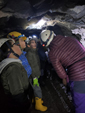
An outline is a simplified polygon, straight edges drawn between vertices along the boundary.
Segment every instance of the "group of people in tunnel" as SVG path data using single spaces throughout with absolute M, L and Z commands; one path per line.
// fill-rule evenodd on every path
M 43 105 L 42 94 L 38 79 L 39 79 L 41 74 L 40 63 L 39 55 L 37 51 L 37 44 L 36 39 L 32 38 L 27 40 L 27 37 L 18 32 L 15 31 L 11 32 L 7 35 L 7 38 L 1 38 L 0 41 L 0 76 L 1 84 L 8 99 L 15 108 L 15 111 L 10 111 L 13 109 L 9 109 L 9 112 L 29 112 L 31 111 L 30 91 L 30 86 L 33 90 L 34 98 L 31 98 L 35 100 L 35 108 L 36 110 L 45 111 L 47 110 L 47 107 Z M 75 113 L 85 113 L 85 87 L 84 89 L 85 83 L 85 49 L 81 43 L 78 40 L 71 37 L 64 36 L 60 35 L 56 35 L 52 30 L 44 30 L 40 33 L 40 37 L 39 39 L 41 43 L 42 44 L 38 47 L 43 46 L 49 48 L 49 52 L 48 56 L 51 63 L 59 77 L 61 78 L 63 83 L 66 86 L 69 82 L 70 86 L 70 90 L 72 95 L 73 103 L 73 104 L 75 108 Z M 44 63 L 42 58 L 41 57 L 42 64 Z
M 25 111 L 28 107 L 29 109 L 26 110 L 30 110 L 31 105 L 29 93 L 30 91 L 29 85 L 33 89 L 35 102 L 35 108 L 36 110 L 45 111 L 47 110 L 47 107 L 43 105 L 42 94 L 42 93 L 38 80 L 39 77 L 40 79 L 41 72 L 40 68 L 40 64 L 39 57 L 37 51 L 37 44 L 36 39 L 33 39 L 33 38 L 27 41 L 27 46 L 25 42 L 25 41 L 27 38 L 19 32 L 13 31 L 14 32 L 10 32 L 7 36 L 7 38 L 4 38 L 0 39 L 0 44 L 1 50 L 0 48 L 1 54 L 0 70 L 1 78 L 1 82 L 5 92 L 11 99 L 13 103 L 18 104 L 16 105 L 20 107 L 17 112 L 22 112 L 24 113 L 23 109 L 23 105 L 25 108 L 26 106 Z

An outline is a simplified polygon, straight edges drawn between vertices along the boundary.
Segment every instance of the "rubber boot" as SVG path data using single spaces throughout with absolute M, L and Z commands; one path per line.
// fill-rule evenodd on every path
M 33 97 L 32 99 L 32 103 L 36 102 L 35 101 Z M 43 104 L 43 100 L 41 100 L 42 105 Z
M 41 100 L 41 98 L 35 97 L 35 108 L 36 110 L 45 111 L 47 110 L 47 107 L 42 105 Z

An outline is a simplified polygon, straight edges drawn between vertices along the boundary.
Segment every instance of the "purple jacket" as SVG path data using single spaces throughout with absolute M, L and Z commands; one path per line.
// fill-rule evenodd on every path
M 50 45 L 49 48 L 50 48 L 49 57 L 51 62 L 57 73 L 60 78 L 62 78 L 62 79 L 67 77 L 68 76 L 69 76 L 69 79 L 73 81 L 80 81 L 85 80 L 85 59 L 82 60 L 76 63 L 70 67 L 68 69 L 68 75 L 66 73 L 65 69 L 70 65 L 84 57 L 85 57 L 85 49 L 82 45 L 77 39 L 69 37 L 64 37 L 60 35 L 57 35 L 53 40 Z

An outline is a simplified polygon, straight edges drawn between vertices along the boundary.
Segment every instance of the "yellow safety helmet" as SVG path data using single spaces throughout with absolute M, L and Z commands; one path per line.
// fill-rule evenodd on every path
M 23 34 L 22 34 L 16 31 L 12 31 L 14 32 L 10 32 L 7 36 L 7 38 L 11 38 L 15 40 L 16 41 L 20 40 L 19 39 L 19 38 L 23 38 L 21 39 L 26 40 L 28 38 Z

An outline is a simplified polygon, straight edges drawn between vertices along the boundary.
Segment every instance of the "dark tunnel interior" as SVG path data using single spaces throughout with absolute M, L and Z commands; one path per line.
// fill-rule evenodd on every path
M 84 69 L 85 63 L 85 1 L 79 0 L 0 0 L 0 113 L 41 113 L 43 109 L 44 113 L 85 113 L 85 110 L 75 111 L 74 99 L 71 90 L 71 85 L 72 79 L 74 83 L 75 81 L 75 86 L 73 90 L 75 92 L 81 91 L 78 93 L 81 94 L 85 94 L 84 88 L 85 76 Z M 53 39 L 56 40 L 49 43 L 54 45 L 43 47 L 41 42 L 45 42 L 41 40 L 41 32 L 46 30 L 54 31 L 53 32 Z M 33 57 L 32 62 L 30 58 L 26 60 L 24 57 L 20 57 L 21 56 L 17 54 L 18 49 L 14 54 L 13 47 L 17 45 L 22 53 L 25 57 L 29 56 L 30 52 L 27 54 L 28 50 L 33 52 L 34 50 L 33 51 L 28 49 L 30 47 L 32 49 L 32 45 L 30 45 L 32 38 L 34 39 L 35 37 L 35 42 L 31 42 L 36 44 L 36 52 L 31 56 Z M 41 101 L 41 105 L 46 107 L 43 107 L 42 106 L 42 110 L 37 110 L 35 105 L 38 99 L 35 99 L 35 94 L 37 89 L 33 86 L 34 84 L 34 79 L 36 79 L 35 84 L 39 83 L 41 94 L 42 92 L 42 99 L 40 96 Z M 31 77 L 33 73 L 33 68 L 34 70 L 34 74 L 36 74 L 36 76 L 31 78 L 28 77 L 27 79 L 23 77 L 24 75 L 28 74 L 28 70 L 24 69 L 23 63 L 26 67 L 29 63 L 30 67 L 34 64 L 34 67 L 32 67 L 32 71 L 30 75 Z M 24 40 L 27 48 L 23 49 L 20 46 L 19 40 L 19 36 L 22 36 L 29 40 Z M 3 61 L 5 57 L 6 58 L 10 58 L 11 53 L 15 56 L 13 61 L 11 62 L 14 64 L 6 63 L 9 61 Z M 67 82 L 67 85 L 63 84 L 63 80 L 62 76 L 66 75 L 65 74 L 69 77 L 70 82 Z M 12 38 L 13 38 L 15 42 L 14 45 L 12 41 L 5 42 L 1 42 L 5 37 L 5 39 Z M 7 45 L 8 49 L 4 46 L 1 45 L 7 44 L 11 46 L 10 47 L 8 46 Z M 19 34 L 18 36 L 17 33 L 9 35 L 9 34 L 13 32 L 18 32 Z M 38 73 L 37 71 L 37 64 L 39 67 L 40 65 Z M 76 100 L 80 102 L 80 100 L 84 101 L 85 97 L 82 99 L 78 100 Z M 75 73 L 80 73 L 80 75 L 75 76 Z M 17 75 L 19 77 L 20 74 L 20 81 L 19 82 L 18 80 Z M 49 40 L 52 35 L 49 35 L 48 40 L 49 42 Z M 82 108 L 81 106 L 85 107 L 84 103 L 83 105 L 78 105 Z M 58 40 L 54 38 L 54 37 L 58 37 L 59 39 Z M 52 54 L 48 56 L 51 50 Z M 32 56 L 36 54 L 37 58 Z M 18 82 L 20 83 L 20 87 L 17 84 Z M 27 85 L 26 87 L 27 84 L 29 90 L 27 92 Z M 39 70 L 40 72 L 40 76 L 38 76 Z M 58 75 L 63 72 L 63 74 L 59 76 Z M 14 77 L 13 78 L 9 77 L 10 75 Z M 58 62 L 57 58 L 59 57 L 59 62 Z M 71 65 L 72 69 L 68 67 Z M 15 68 L 17 69 L 15 75 Z M 21 58 L 25 61 L 20 60 L 20 58 Z M 72 42 L 70 44 L 70 42 L 72 38 Z M 18 58 L 16 58 L 16 55 L 18 55 Z M 11 98 L 13 98 L 13 103 L 11 99 Z M 61 63 L 63 68 L 62 70 L 61 65 Z M 71 73 L 73 76 L 70 77 Z M 44 109 L 47 108 L 46 112 Z M 28 47 L 27 44 L 31 46 Z M 58 70 L 61 68 L 60 72 Z M 80 78 L 78 80 L 77 76 Z M 76 88 L 79 86 L 78 90 Z M 28 81 L 29 81 L 29 85 L 28 86 Z M 7 95 L 5 92 L 6 89 Z M 63 43 L 64 41 L 64 45 L 63 47 Z M 65 52 L 65 48 L 66 46 L 66 50 Z M 73 53 L 75 50 L 75 54 Z M 38 63 L 38 59 L 39 57 L 39 61 Z M 35 62 L 37 62 L 36 66 Z M 58 67 L 57 69 L 54 67 Z M 13 71 L 13 75 L 11 75 L 12 73 Z M 61 57 L 63 60 L 60 59 Z M 18 95 L 17 90 L 19 93 Z M 25 42 L 28 41 L 30 42 Z M 17 64 L 15 63 L 18 62 Z M 9 66 L 10 68 L 7 67 Z M 65 77 L 64 78 L 67 80 Z M 16 90 L 13 89 L 15 88 Z M 29 101 L 26 100 L 28 99 Z M 20 103 L 17 102 L 19 101 Z

